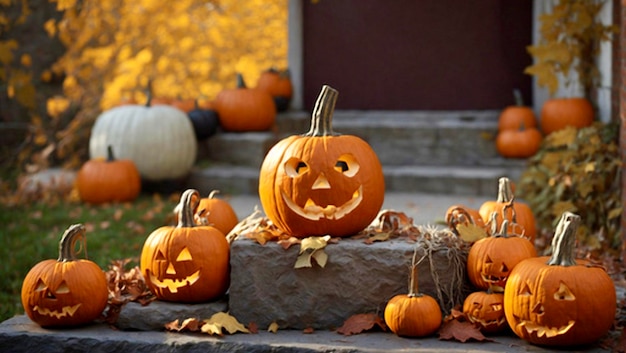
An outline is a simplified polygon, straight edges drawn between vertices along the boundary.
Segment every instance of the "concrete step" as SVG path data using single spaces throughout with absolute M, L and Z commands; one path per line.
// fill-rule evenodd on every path
M 430 166 L 383 166 L 383 172 L 385 176 L 386 192 L 412 192 L 436 194 L 449 194 L 473 196 L 489 196 L 496 195 L 498 179 L 503 175 L 517 181 L 523 169 L 519 166 L 447 166 L 434 165 Z M 254 194 L 258 193 L 259 167 L 237 166 L 222 164 L 213 164 L 202 168 L 194 168 L 187 182 L 188 187 L 194 188 L 207 195 L 212 189 L 217 189 L 224 193 L 233 194 Z
M 525 160 L 506 159 L 499 156 L 495 148 L 494 140 L 497 129 L 498 111 L 426 112 L 349 111 L 336 111 L 333 117 L 333 126 L 336 132 L 359 136 L 371 145 L 383 165 L 388 191 L 439 193 L 454 193 L 462 195 L 490 195 L 495 191 L 498 177 L 505 176 L 517 180 L 525 166 Z M 310 113 L 301 111 L 278 114 L 276 127 L 273 131 L 248 133 L 228 133 L 220 132 L 200 145 L 198 166 L 193 170 L 189 179 L 189 186 L 206 192 L 216 188 L 225 192 L 255 194 L 257 190 L 259 169 L 267 152 L 278 141 L 286 136 L 305 133 L 310 127 Z

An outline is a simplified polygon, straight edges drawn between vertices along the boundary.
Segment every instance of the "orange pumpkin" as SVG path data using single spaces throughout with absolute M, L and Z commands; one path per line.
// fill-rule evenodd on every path
M 546 101 L 542 108 L 540 116 L 540 123 L 542 132 L 546 135 L 564 128 L 568 126 L 572 126 L 578 128 L 589 126 L 594 122 L 594 110 L 590 102 L 584 98 L 554 98 Z
M 269 70 L 262 72 L 257 82 L 257 89 L 263 90 L 269 93 L 274 99 L 278 112 L 286 111 L 293 95 L 293 88 L 290 76 L 290 73 L 288 69 L 281 71 L 271 67 Z
M 167 301 L 192 303 L 209 301 L 220 297 L 228 290 L 230 269 L 229 265 L 230 253 L 230 247 L 223 233 L 214 227 L 208 226 L 196 226 L 194 219 L 194 211 L 200 198 L 198 191 L 190 189 L 183 192 L 178 209 L 178 223 L 177 227 L 163 226 L 153 231 L 146 240 L 141 251 L 140 268 L 148 287 L 158 299 Z
M 216 228 L 226 235 L 233 229 L 238 222 L 238 217 L 231 205 L 227 201 L 214 197 L 219 191 L 214 189 L 207 197 L 201 199 L 198 205 L 196 213 L 196 218 L 198 218 L 200 224 L 210 225 Z
M 332 128 L 332 116 L 338 92 L 329 86 L 323 86 L 314 109 L 310 131 L 303 135 L 290 136 L 278 142 L 267 154 L 261 166 L 259 180 L 259 196 L 264 210 L 269 219 L 281 230 L 296 237 L 304 237 L 315 235 L 347 236 L 356 234 L 370 224 L 379 212 L 383 202 L 385 189 L 382 168 L 376 154 L 368 144 L 357 136 L 337 134 Z
M 489 289 L 501 292 L 504 288 L 510 273 L 517 264 L 521 261 L 528 258 L 537 256 L 535 247 L 528 239 L 509 233 L 508 224 L 508 220 L 504 220 L 501 230 L 488 237 L 479 240 L 473 243 L 469 251 L 466 264 L 468 277 L 471 283 L 477 288 L 485 290 Z
M 25 312 L 31 320 L 44 327 L 52 327 L 75 326 L 85 324 L 95 320 L 99 317 L 107 305 L 108 293 L 108 283 L 104 273 L 97 264 L 86 259 L 78 259 L 76 251 L 78 241 L 82 241 L 83 248 L 86 254 L 85 227 L 81 224 L 76 224 L 69 227 L 62 236 L 59 247 L 59 260 L 50 259 L 39 262 L 28 272 L 24 279 L 21 291 L 21 299 Z
M 529 107 L 524 105 L 521 96 L 521 92 L 515 89 L 514 93 L 516 104 L 505 108 L 501 113 L 498 120 L 498 133 L 507 130 L 515 130 L 519 129 L 523 126 L 527 128 L 532 128 L 537 126 L 536 117 L 534 111 Z
M 226 131 L 236 132 L 259 131 L 265 131 L 271 129 L 275 123 L 276 115 L 276 107 L 272 96 L 264 90 L 247 88 L 242 75 L 237 73 L 237 87 L 233 89 L 223 89 L 217 96 L 214 102 L 215 109 L 218 114 L 221 126 Z
M 496 200 L 489 200 L 484 202 L 479 208 L 479 212 L 483 220 L 487 224 L 492 222 L 492 216 L 495 211 L 497 215 L 495 221 L 498 224 L 490 225 L 496 229 L 501 229 L 503 219 L 508 220 L 513 226 L 522 228 L 525 237 L 534 243 L 537 231 L 536 228 L 536 221 L 532 209 L 527 204 L 520 201 L 514 201 L 514 195 L 512 189 L 512 183 L 507 177 L 500 177 L 498 184 L 498 192 Z
M 530 157 L 536 154 L 540 147 L 543 139 L 541 132 L 537 129 L 533 127 L 528 127 L 522 124 L 518 129 L 512 130 L 514 129 L 500 131 L 496 137 L 496 148 L 499 154 L 507 158 L 525 158 Z
M 469 320 L 483 333 L 496 333 L 502 331 L 508 327 L 504 311 L 504 294 L 500 292 L 495 292 L 489 289 L 486 291 L 481 291 L 470 293 L 463 302 L 463 312 Z
M 616 311 L 616 294 L 614 282 L 602 267 L 575 258 L 576 233 L 580 222 L 580 216 L 565 211 L 559 220 L 552 243 L 552 256 L 546 256 L 524 260 L 517 265 L 510 274 L 504 293 L 505 314 L 508 324 L 517 336 L 534 344 L 554 346 L 578 346 L 592 343 L 605 336 L 609 331 L 614 323 Z
M 132 160 L 115 160 L 113 153 L 112 146 L 108 146 L 107 151 L 108 156 L 106 160 L 102 159 L 92 159 L 84 163 L 77 173 L 76 182 L 76 187 L 82 201 L 94 204 L 99 204 L 107 202 L 119 202 L 132 201 L 139 195 L 141 188 L 141 178 L 138 170 Z

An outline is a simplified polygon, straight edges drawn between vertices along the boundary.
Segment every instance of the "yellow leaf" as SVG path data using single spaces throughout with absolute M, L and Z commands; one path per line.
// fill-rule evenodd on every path
M 227 313 L 222 312 L 218 312 L 205 321 L 205 323 L 202 328 L 202 331 L 205 332 L 205 326 L 208 325 L 207 328 L 210 332 L 214 332 L 218 328 L 221 335 L 223 328 L 230 334 L 238 332 L 249 333 L 249 330 L 234 317 Z
M 44 23 L 44 29 L 47 33 L 49 37 L 53 37 L 55 36 L 57 32 L 57 28 L 55 19 L 50 19 Z
M 210 335 L 217 335 L 222 336 L 223 334 L 221 325 L 212 323 L 206 323 L 201 326 L 201 332 L 206 333 Z
M 10 64 L 13 60 L 13 51 L 19 47 L 18 42 L 15 40 L 10 40 L 6 41 L 0 41 L 0 63 L 6 64 Z
M 320 237 L 313 236 L 302 239 L 301 246 L 298 257 L 294 266 L 294 268 L 312 267 L 311 259 L 314 258 L 318 263 L 322 267 L 324 267 L 327 261 L 327 256 L 323 250 L 326 246 L 331 237 L 327 234 L 326 236 Z
M 28 54 L 23 54 L 20 58 L 20 62 L 22 65 L 26 67 L 30 67 L 32 64 L 32 59 L 30 55 Z
M 607 216 L 608 219 L 612 219 L 620 217 L 622 214 L 622 207 L 618 207 L 610 210 Z
M 268 332 L 275 333 L 278 331 L 279 327 L 279 326 L 274 320 L 269 326 L 267 330 Z
M 462 239 L 467 242 L 472 243 L 477 241 L 488 236 L 488 235 L 484 228 L 471 223 L 467 224 L 461 223 L 457 225 L 456 229 Z

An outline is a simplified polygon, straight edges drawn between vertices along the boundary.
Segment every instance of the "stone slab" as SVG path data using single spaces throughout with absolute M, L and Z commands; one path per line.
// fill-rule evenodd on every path
M 197 304 L 192 304 L 172 303 L 160 301 L 154 301 L 145 306 L 135 302 L 129 302 L 122 307 L 115 325 L 118 329 L 127 330 L 156 331 L 163 330 L 165 324 L 173 321 L 177 319 L 181 321 L 190 318 L 207 319 L 217 312 L 228 312 L 228 307 L 227 300 L 223 299 L 214 302 Z
M 294 269 L 300 246 L 293 246 L 286 250 L 275 242 L 262 245 L 252 240 L 241 237 L 231 243 L 231 284 L 229 292 L 229 312 L 243 323 L 256 322 L 263 329 L 275 321 L 281 328 L 300 329 L 310 327 L 317 329 L 327 329 L 339 327 L 352 315 L 364 313 L 382 313 L 387 301 L 396 294 L 407 294 L 409 267 L 416 243 L 408 241 L 406 237 L 366 245 L 363 239 L 342 239 L 337 244 L 330 243 L 324 248 L 329 260 L 323 269 L 316 264 L 309 268 Z M 448 311 L 455 305 L 463 302 L 441 293 L 457 293 L 462 298 L 467 282 L 463 279 L 466 251 L 462 251 L 462 264 L 451 262 L 449 249 L 436 251 L 418 266 L 420 291 L 438 299 L 444 311 Z M 462 265 L 459 288 L 455 287 L 452 274 Z M 418 246 L 419 258 L 425 253 L 426 248 Z M 435 283 L 439 283 L 441 290 L 437 290 Z M 431 263 L 434 270 L 431 274 Z
M 134 332 L 115 330 L 103 324 L 95 324 L 73 329 L 54 330 L 41 328 L 23 315 L 6 320 L 0 324 L 0 352 L 23 353 L 44 353 L 79 352 L 102 353 L 118 352 L 131 353 L 168 353 L 175 352 L 198 353 L 236 352 L 255 353 L 267 352 L 278 353 L 304 353 L 323 352 L 346 353 L 366 353 L 383 352 L 390 353 L 413 352 L 417 353 L 506 352 L 514 353 L 535 352 L 565 352 L 561 350 L 554 350 L 533 346 L 515 337 L 505 335 L 493 337 L 491 342 L 467 342 L 441 341 L 434 337 L 415 339 L 402 338 L 388 332 L 372 332 L 349 336 L 343 336 L 333 331 L 319 331 L 309 334 L 294 330 L 279 330 L 276 334 L 262 331 L 257 334 L 239 334 L 217 337 L 200 334 L 178 333 L 158 331 L 138 331 Z M 595 345 L 579 349 L 566 350 L 570 352 L 600 353 L 609 351 Z

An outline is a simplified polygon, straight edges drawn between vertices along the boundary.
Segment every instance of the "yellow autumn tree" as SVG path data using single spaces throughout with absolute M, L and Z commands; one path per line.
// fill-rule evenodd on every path
M 211 99 L 223 88 L 235 86 L 236 72 L 242 72 L 249 84 L 253 84 L 262 70 L 272 67 L 287 67 L 287 0 L 58 0 L 51 0 L 63 14 L 61 18 L 51 18 L 45 22 L 44 27 L 48 34 L 59 38 L 66 48 L 64 55 L 47 71 L 42 74 L 42 79 L 62 76 L 63 96 L 46 97 L 47 116 L 33 115 L 31 121 L 32 133 L 38 143 L 23 151 L 22 160 L 32 163 L 50 157 L 67 166 L 76 166 L 86 158 L 90 129 L 99 113 L 126 100 L 141 102 L 145 100 L 146 91 L 150 86 L 152 95 L 182 98 Z M 51 130 L 52 122 L 69 115 L 67 124 Z

